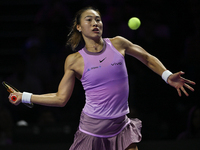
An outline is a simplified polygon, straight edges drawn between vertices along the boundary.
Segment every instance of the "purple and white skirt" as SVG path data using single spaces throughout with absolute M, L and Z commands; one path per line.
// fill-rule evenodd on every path
M 80 118 L 79 128 L 75 134 L 74 141 L 69 150 L 124 150 L 131 144 L 140 142 L 142 137 L 141 133 L 142 123 L 139 119 L 135 118 L 136 119 L 129 119 L 126 115 L 118 118 L 110 119 L 100 119 L 92 118 L 88 116 L 82 112 Z

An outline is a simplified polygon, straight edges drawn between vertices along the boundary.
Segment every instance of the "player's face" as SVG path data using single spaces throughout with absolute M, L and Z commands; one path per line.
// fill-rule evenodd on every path
M 89 9 L 82 13 L 80 20 L 80 25 L 77 25 L 77 29 L 82 32 L 83 37 L 92 38 L 100 38 L 102 35 L 103 28 L 103 24 L 100 16 L 97 12 L 91 9 Z

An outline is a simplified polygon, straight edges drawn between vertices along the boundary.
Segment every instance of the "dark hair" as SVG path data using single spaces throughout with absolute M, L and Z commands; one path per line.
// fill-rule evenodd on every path
M 78 26 L 76 25 L 80 25 L 80 21 L 82 13 L 86 11 L 87 10 L 94 10 L 99 13 L 100 17 L 101 15 L 98 9 L 95 8 L 91 6 L 87 7 L 86 7 L 80 10 L 76 13 L 75 18 L 73 22 L 73 25 L 72 25 L 70 33 L 69 32 L 68 37 L 70 37 L 67 42 L 66 45 L 70 45 L 73 51 L 75 51 L 75 48 L 79 45 L 80 41 L 84 38 L 82 38 L 82 34 L 78 31 L 76 27 Z

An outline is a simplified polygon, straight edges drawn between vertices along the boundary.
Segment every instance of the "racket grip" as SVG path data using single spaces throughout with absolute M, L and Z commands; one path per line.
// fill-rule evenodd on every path
M 13 95 L 12 97 L 11 95 L 11 100 L 14 101 L 18 100 L 17 99 L 17 97 Z

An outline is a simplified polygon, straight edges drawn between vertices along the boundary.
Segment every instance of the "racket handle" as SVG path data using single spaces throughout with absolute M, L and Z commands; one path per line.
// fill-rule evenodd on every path
M 14 94 L 12 97 L 11 95 L 11 100 L 14 101 L 18 100 L 17 99 L 17 98 Z

